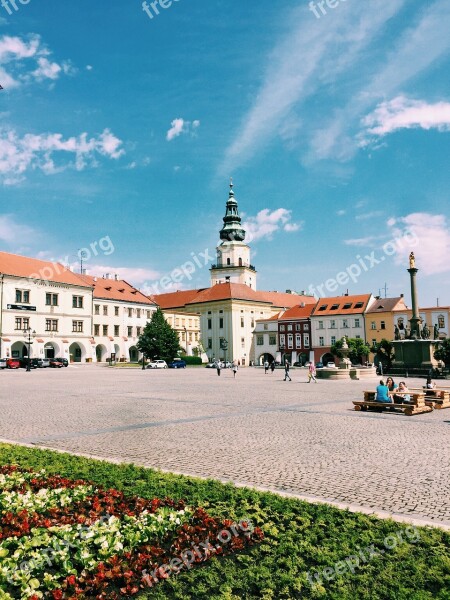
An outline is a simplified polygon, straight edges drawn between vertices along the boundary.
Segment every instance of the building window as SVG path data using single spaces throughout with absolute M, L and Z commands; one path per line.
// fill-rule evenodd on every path
M 117 306 L 114 307 L 115 315 L 115 316 L 119 316 L 119 307 Z
M 58 304 L 58 294 L 50 293 L 46 293 L 46 305 L 49 306 L 57 306 Z
M 438 318 L 438 328 L 440 329 L 444 329 L 445 327 L 445 319 L 444 315 L 439 315 Z
M 100 305 L 96 305 L 98 304 L 94 305 L 94 313 L 95 315 L 99 315 L 100 313 Z
M 224 325 L 224 320 L 222 316 L 220 319 L 219 317 L 219 328 L 222 329 L 223 329 Z
M 288 337 L 288 349 L 293 349 L 293 334 L 288 334 L 287 339 Z
M 306 333 L 304 333 L 303 336 L 303 344 L 304 348 L 309 348 L 310 346 L 310 335 Z
M 137 318 L 141 318 L 141 309 L 137 309 Z
M 141 334 L 141 327 L 138 326 L 136 329 L 136 334 L 138 338 Z
M 324 329 L 324 323 L 323 321 L 319 321 L 318 324 L 318 329 Z
M 149 310 L 146 311 L 147 319 L 150 320 L 151 318 L 151 311 Z
M 208 338 L 207 344 L 207 348 L 210 349 L 212 349 L 212 338 Z
M 241 327 L 243 328 L 245 326 L 244 321 L 244 317 L 241 317 Z
M 331 336 L 331 344 L 332 346 L 336 344 L 336 338 L 335 336 Z
M 343 328 L 347 328 L 349 327 L 348 323 L 348 319 L 344 319 L 343 322 Z
M 245 346 L 245 338 L 241 338 L 241 346 L 244 350 Z
M 128 317 L 131 318 L 132 316 L 132 308 L 128 308 Z
M 114 336 L 117 337 L 120 335 L 120 327 L 119 325 L 115 325 L 114 328 Z
M 103 325 L 102 328 L 103 332 L 103 336 L 108 336 L 108 325 Z
M 94 324 L 94 336 L 99 336 L 100 334 L 100 325 L 96 324 L 95 326 Z
M 301 334 L 298 334 L 297 332 L 296 337 L 296 347 L 297 349 L 301 348 Z
M 283 346 L 285 346 L 285 336 L 286 335 L 282 334 L 280 336 L 280 347 Z
M 320 347 L 324 347 L 324 337 L 319 337 L 319 345 Z
M 280 331 L 283 331 L 284 333 L 285 329 L 285 325 L 280 325 Z
M 211 330 L 212 328 L 212 319 L 210 318 L 208 318 L 208 329 Z
M 83 332 L 83 321 L 72 321 L 72 332 L 81 333 Z
M 296 324 L 295 326 L 295 330 L 298 331 L 302 330 L 301 329 L 301 328 L 300 324 Z
M 15 330 L 21 330 L 28 329 L 30 325 L 29 324 L 29 318 L 24 318 L 16 317 L 15 320 Z
M 360 328 L 361 324 L 360 326 L 360 319 L 358 318 L 356 319 L 355 320 L 355 328 Z
M 264 323 L 263 328 L 266 332 L 268 330 L 268 326 L 269 325 L 265 324 Z
M 361 336 L 360 335 L 356 335 L 355 338 L 357 339 L 361 339 Z
M 46 332 L 57 332 L 58 330 L 58 320 L 52 319 L 46 319 Z
M 30 299 L 30 293 L 28 290 L 24 290 L 16 289 L 16 296 L 15 294 L 16 299 L 16 303 L 29 303 Z
M 264 345 L 264 336 L 262 335 L 258 335 L 257 338 L 257 345 L 261 346 Z
M 336 327 L 336 322 L 335 320 L 331 320 L 330 323 L 330 328 L 335 329 Z
M 293 328 L 292 324 L 288 324 L 287 327 L 287 331 L 292 331 L 293 329 Z
M 305 331 L 309 331 L 310 330 L 309 323 L 305 323 L 303 326 L 303 330 Z
M 255 322 L 253 317 L 252 316 L 251 323 L 251 328 L 254 328 L 255 326 Z
M 73 309 L 74 308 L 83 308 L 83 297 L 81 296 L 75 296 L 74 294 L 72 304 Z
M 373 321 L 371 323 L 371 330 L 376 330 L 376 323 L 377 322 Z
M 103 315 L 106 316 L 108 315 L 108 307 L 107 305 L 103 305 Z
M 128 326 L 127 329 L 127 335 L 128 337 L 132 337 L 133 335 L 132 326 Z
M 199 338 L 198 337 L 198 332 L 195 332 L 195 337 L 194 335 L 195 338 L 195 340 L 197 343 Z
M 269 345 L 274 346 L 276 346 L 276 335 L 270 335 L 269 338 Z
M 385 331 L 386 327 L 385 321 L 381 321 L 380 325 L 380 329 Z M 357 326 L 356 323 L 356 319 L 355 322 L 355 327 Z M 359 324 L 358 325 L 359 327 Z

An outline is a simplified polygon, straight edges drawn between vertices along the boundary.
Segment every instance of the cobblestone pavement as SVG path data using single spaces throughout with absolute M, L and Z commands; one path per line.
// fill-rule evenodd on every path
M 293 382 L 284 382 L 282 370 L 266 376 L 261 369 L 241 369 L 235 381 L 230 371 L 223 371 L 220 379 L 212 369 L 154 370 L 111 369 L 94 365 L 81 365 L 58 370 L 14 371 L 0 372 L 0 438 L 111 459 L 117 459 L 176 472 L 237 482 L 358 507 L 424 519 L 450 526 L 450 409 L 411 417 L 392 413 L 383 414 L 354 412 L 351 400 L 361 398 L 364 389 L 372 389 L 377 381 L 306 383 L 306 370 L 292 370 Z M 411 387 L 423 383 L 418 380 L 408 380 Z

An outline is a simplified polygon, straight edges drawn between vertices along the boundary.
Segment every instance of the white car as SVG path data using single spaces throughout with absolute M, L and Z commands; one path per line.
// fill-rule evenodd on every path
M 327 364 L 327 368 L 337 368 L 334 362 L 328 362 Z
M 166 361 L 162 360 L 157 360 L 150 362 L 147 367 L 149 369 L 167 369 L 168 367 Z

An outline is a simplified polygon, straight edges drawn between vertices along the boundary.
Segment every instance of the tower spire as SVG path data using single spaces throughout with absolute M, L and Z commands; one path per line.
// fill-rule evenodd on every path
M 244 241 L 245 237 L 245 231 L 241 225 L 241 218 L 239 214 L 237 201 L 235 197 L 233 180 L 231 176 L 230 181 L 229 197 L 226 206 L 226 211 L 225 216 L 223 219 L 224 225 L 220 232 L 220 239 L 224 241 Z

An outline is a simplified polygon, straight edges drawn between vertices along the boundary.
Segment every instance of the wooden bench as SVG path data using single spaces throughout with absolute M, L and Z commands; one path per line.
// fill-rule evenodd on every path
M 375 401 L 376 392 L 368 391 L 364 391 L 364 400 L 358 401 L 353 401 L 354 406 L 356 411 L 374 410 L 379 412 L 388 411 L 399 409 L 403 411 L 405 415 L 410 416 L 417 414 L 429 412 L 433 410 L 434 406 L 428 405 L 425 401 L 425 393 L 422 391 L 418 393 L 410 394 L 411 399 L 410 403 L 404 403 L 400 404 L 392 403 L 384 403 Z
M 416 391 L 416 390 L 425 393 L 425 400 L 426 404 L 430 405 L 432 404 L 434 408 L 439 409 L 450 408 L 450 390 L 442 388 L 429 389 L 423 388 L 411 388 L 411 390 Z

